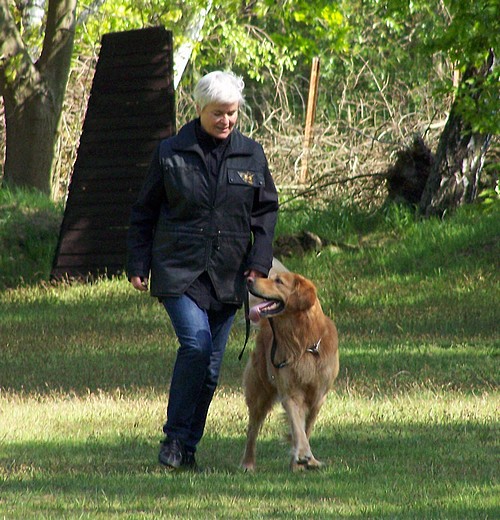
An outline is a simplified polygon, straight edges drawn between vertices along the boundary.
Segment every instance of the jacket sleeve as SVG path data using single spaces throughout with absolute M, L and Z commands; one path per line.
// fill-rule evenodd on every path
M 268 166 L 267 160 L 264 157 L 265 165 L 264 170 L 265 182 L 264 187 L 257 189 L 254 198 L 251 220 L 251 229 L 253 236 L 253 243 L 248 260 L 248 269 L 254 269 L 267 275 L 272 265 L 274 232 L 277 219 L 278 208 L 279 208 L 277 191 Z
M 131 210 L 127 240 L 127 275 L 129 279 L 133 276 L 148 277 L 151 264 L 151 255 L 154 233 L 161 206 L 166 200 L 159 157 L 159 145 L 154 154 L 145 180 L 138 197 Z

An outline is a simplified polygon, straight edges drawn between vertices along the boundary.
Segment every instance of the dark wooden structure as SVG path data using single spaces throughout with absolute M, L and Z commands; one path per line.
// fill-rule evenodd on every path
M 161 27 L 107 34 L 103 38 L 69 190 L 66 206 L 50 279 L 91 279 L 97 276 L 119 274 L 124 270 L 126 258 L 126 238 L 130 208 L 136 198 L 147 171 L 152 154 L 159 140 L 173 134 L 175 130 L 175 106 L 173 80 L 172 33 Z

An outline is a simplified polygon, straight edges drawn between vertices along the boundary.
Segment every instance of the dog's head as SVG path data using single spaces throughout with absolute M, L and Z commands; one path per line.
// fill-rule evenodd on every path
M 312 282 L 299 274 L 288 272 L 274 274 L 268 278 L 257 278 L 247 280 L 249 293 L 265 301 L 254 306 L 250 311 L 250 317 L 253 321 L 257 321 L 261 318 L 266 318 L 276 316 L 280 314 L 306 311 L 313 306 L 316 301 L 317 295 L 315 286 Z

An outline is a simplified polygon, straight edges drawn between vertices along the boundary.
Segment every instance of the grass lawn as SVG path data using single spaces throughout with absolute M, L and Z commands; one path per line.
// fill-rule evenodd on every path
M 294 474 L 288 472 L 288 448 L 281 440 L 284 429 L 281 414 L 277 409 L 265 425 L 258 447 L 259 467 L 255 475 L 244 474 L 237 468 L 243 450 L 246 415 L 240 391 L 223 388 L 214 402 L 198 461 L 208 470 L 200 475 L 166 473 L 156 462 L 160 426 L 167 394 L 143 391 L 125 397 L 119 391 L 94 393 L 83 396 L 70 395 L 18 396 L 2 399 L 2 424 L 1 473 L 2 477 L 0 510 L 6 518 L 200 518 L 402 518 L 498 518 L 498 494 L 495 444 L 498 440 L 495 425 L 498 398 L 485 391 L 480 395 L 423 390 L 369 398 L 338 392 L 332 394 L 321 415 L 313 439 L 313 448 L 317 456 L 329 464 L 323 471 Z
M 278 405 L 266 422 L 258 441 L 257 473 L 245 474 L 238 468 L 245 441 L 246 411 L 240 384 L 244 363 L 237 360 L 245 335 L 241 314 L 230 337 L 219 388 L 210 411 L 205 437 L 199 446 L 198 459 L 204 473 L 168 473 L 156 463 L 176 340 L 159 303 L 134 291 L 123 277 L 87 285 L 51 285 L 38 281 L 12 286 L 13 268 L 9 273 L 9 283 L 0 293 L 0 518 L 189 518 L 240 519 L 257 518 L 489 519 L 500 518 L 498 364 L 500 309 L 499 260 L 499 208 L 488 211 L 466 210 L 443 222 L 402 223 L 396 219 L 378 223 L 363 222 L 367 233 L 347 233 L 354 248 L 327 247 L 321 253 L 285 259 L 286 265 L 316 281 L 325 311 L 335 319 L 340 334 L 341 373 L 321 413 L 310 443 L 317 458 L 328 464 L 324 470 L 291 474 L 282 413 Z M 341 232 L 328 212 L 281 217 L 280 231 L 306 228 L 339 240 Z

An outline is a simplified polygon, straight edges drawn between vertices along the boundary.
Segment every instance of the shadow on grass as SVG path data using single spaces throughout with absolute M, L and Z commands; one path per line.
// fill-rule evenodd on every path
M 0 372 L 0 386 L 12 392 L 35 393 L 49 393 L 57 391 L 85 394 L 99 390 L 110 391 L 119 388 L 123 390 L 158 389 L 167 390 L 177 349 L 172 337 L 163 344 L 156 341 L 146 342 L 142 338 L 140 347 L 135 346 L 133 337 L 121 343 L 88 346 L 82 341 L 69 340 L 68 344 L 24 349 L 21 356 L 17 350 L 11 351 L 4 349 Z M 498 385 L 497 374 L 498 353 L 493 345 L 483 344 L 441 345 L 432 343 L 421 345 L 418 341 L 389 345 L 385 342 L 373 340 L 365 342 L 346 339 L 341 345 L 341 371 L 335 387 L 381 392 L 421 385 L 468 391 L 490 390 Z M 251 341 L 241 361 L 237 358 L 243 344 L 243 337 L 238 334 L 232 338 L 225 356 L 220 384 L 237 390 L 241 388 L 242 374 L 252 348 Z
M 53 291 L 49 289 L 10 300 L 5 294 L 0 315 L 0 388 L 15 392 L 46 393 L 57 391 L 85 394 L 89 391 L 123 389 L 167 389 L 177 348 L 177 342 L 164 310 L 153 298 L 136 294 L 126 281 L 117 280 L 115 284 L 97 284 L 92 288 L 81 286 Z M 419 297 L 406 301 L 399 309 L 396 304 L 344 302 L 336 318 L 340 341 L 341 374 L 336 387 L 343 388 L 357 386 L 365 392 L 391 391 L 421 383 L 439 387 L 469 391 L 488 389 L 498 386 L 498 312 L 487 294 L 467 293 L 450 302 L 444 293 L 437 302 L 423 291 Z M 242 362 L 237 359 L 244 342 L 244 321 L 241 311 L 237 317 L 224 360 L 221 383 L 235 389 L 240 389 L 243 370 L 254 344 L 254 330 Z
M 207 514 L 212 518 L 247 518 L 251 517 L 280 518 L 342 515 L 357 518 L 494 518 L 494 485 L 498 477 L 494 448 L 496 433 L 493 425 L 473 424 L 432 425 L 399 423 L 386 421 L 378 425 L 349 424 L 327 435 L 313 436 L 312 443 L 316 456 L 329 464 L 324 470 L 292 474 L 288 469 L 288 449 L 280 440 L 259 440 L 258 445 L 258 468 L 256 474 L 244 474 L 238 467 L 244 444 L 243 437 L 235 439 L 206 436 L 202 442 L 198 458 L 201 464 L 212 469 L 199 474 L 165 472 L 156 462 L 158 446 L 155 441 L 124 435 L 119 442 L 93 438 L 82 442 L 43 442 L 13 443 L 1 448 L 0 512 L 6 504 L 20 511 L 54 514 L 62 510 L 69 514 L 96 512 L 122 514 L 140 511 L 145 515 L 191 518 L 193 514 Z
M 4 352 L 0 372 L 0 386 L 12 392 L 35 393 L 43 394 L 58 391 L 85 394 L 99 390 L 109 391 L 118 388 L 123 390 L 158 389 L 166 390 L 170 381 L 176 348 L 154 343 L 142 343 L 139 350 L 128 344 L 86 348 L 84 344 L 73 344 L 65 348 L 27 349 L 21 356 Z M 348 341 L 341 345 L 341 372 L 335 387 L 367 388 L 373 391 L 390 391 L 421 384 L 467 391 L 491 390 L 498 384 L 496 380 L 498 356 L 492 346 L 469 345 L 447 346 L 407 343 L 390 346 L 383 342 L 372 341 L 367 343 Z M 220 384 L 238 390 L 241 386 L 242 374 L 251 350 L 251 344 L 240 362 L 237 358 L 243 343 L 232 341 L 225 356 Z

